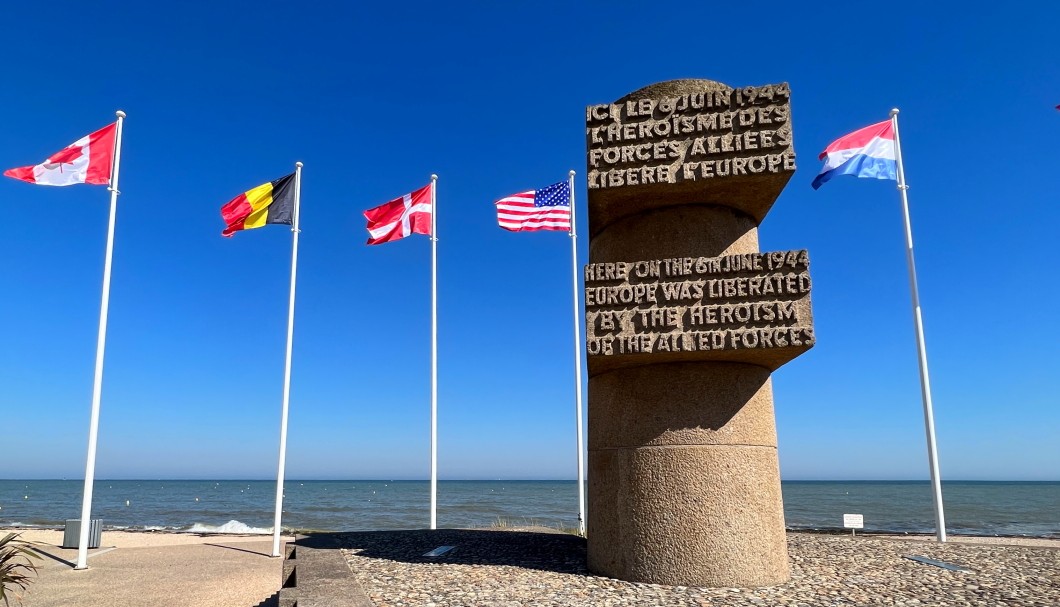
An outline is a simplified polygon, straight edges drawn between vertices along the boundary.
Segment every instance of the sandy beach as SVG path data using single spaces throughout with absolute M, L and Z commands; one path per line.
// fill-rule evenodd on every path
M 350 573 L 373 603 L 380 606 L 565 605 L 759 605 L 819 606 L 844 605 L 981 605 L 1054 606 L 1060 604 L 1060 539 L 951 536 L 946 546 L 920 535 L 860 536 L 788 533 L 792 581 L 777 587 L 750 589 L 705 589 L 629 583 L 592 575 L 584 570 L 584 542 L 580 538 L 539 528 L 492 531 L 476 530 L 394 531 L 339 534 Z M 132 605 L 149 607 L 180 604 L 214 607 L 271 607 L 277 605 L 283 561 L 269 557 L 271 536 L 105 531 L 101 548 L 90 551 L 88 571 L 73 571 L 76 550 L 60 548 L 62 531 L 21 529 L 23 539 L 35 542 L 43 556 L 38 575 L 24 597 L 25 607 Z M 969 571 L 956 572 L 907 560 L 905 555 L 919 555 L 960 565 Z M 424 550 L 450 542 L 458 547 L 447 558 L 423 559 Z

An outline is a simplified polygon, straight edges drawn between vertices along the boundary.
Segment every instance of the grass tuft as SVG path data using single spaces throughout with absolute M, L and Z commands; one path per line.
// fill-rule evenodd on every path
M 573 535 L 580 535 L 577 528 L 559 523 L 551 524 L 547 524 L 536 519 L 524 517 L 520 520 L 504 517 L 498 517 L 490 524 L 490 529 L 515 531 L 520 530 L 528 530 L 544 528 L 558 532 Z

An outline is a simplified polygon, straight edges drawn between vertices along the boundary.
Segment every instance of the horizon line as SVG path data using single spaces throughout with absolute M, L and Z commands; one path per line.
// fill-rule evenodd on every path
M 94 483 L 105 481 L 168 481 L 185 482 L 226 481 L 275 482 L 275 478 L 245 477 L 117 477 L 113 478 L 94 478 Z M 903 483 L 931 483 L 930 479 L 870 478 L 864 479 L 842 478 L 807 478 L 785 479 L 781 478 L 781 482 L 848 482 L 859 483 L 880 482 Z M 285 478 L 285 484 L 294 482 L 430 482 L 429 478 L 306 478 Z M 575 478 L 440 478 L 438 482 L 566 482 L 577 483 Z M 942 479 L 942 482 L 1025 482 L 1058 483 L 1060 479 L 993 479 L 971 478 Z M 48 477 L 36 478 L 23 477 L 19 478 L 0 478 L 0 482 L 19 481 L 37 481 L 84 482 L 84 478 L 68 478 Z

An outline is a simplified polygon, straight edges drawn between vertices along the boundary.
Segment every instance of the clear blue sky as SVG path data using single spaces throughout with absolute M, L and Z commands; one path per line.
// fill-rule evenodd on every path
M 584 105 L 608 102 L 652 82 L 694 76 L 741 86 L 790 81 L 798 170 L 760 229 L 762 250 L 809 249 L 817 346 L 773 375 L 784 479 L 924 479 L 928 473 L 898 193 L 891 182 L 837 178 L 815 193 L 810 187 L 824 145 L 900 107 L 943 479 L 1060 479 L 1057 243 L 1060 123 L 1056 36 L 1060 7 L 923 3 L 847 4 L 839 11 L 806 2 L 723 6 L 712 3 L 127 3 L 57 2 L 6 6 L 0 168 L 33 164 L 127 111 L 97 471 L 97 478 L 274 478 L 279 430 L 291 233 L 275 225 L 222 238 L 219 206 L 239 193 L 305 165 L 287 478 L 427 478 L 429 469 L 430 247 L 426 236 L 368 248 L 361 211 L 424 185 L 438 173 L 440 478 L 575 478 L 569 239 L 564 233 L 510 234 L 497 228 L 492 202 L 501 196 L 559 181 L 576 169 L 578 207 L 585 218 Z M 103 186 L 37 187 L 4 178 L 0 198 L 6 228 L 0 242 L 0 478 L 82 477 L 84 468 L 108 201 Z

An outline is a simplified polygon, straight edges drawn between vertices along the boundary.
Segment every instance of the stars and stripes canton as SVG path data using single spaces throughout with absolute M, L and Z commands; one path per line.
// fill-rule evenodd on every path
M 571 227 L 571 211 L 570 202 L 571 194 L 569 182 L 563 181 L 540 189 L 515 194 L 496 201 L 498 223 L 501 228 L 512 231 L 560 230 L 569 231 Z

